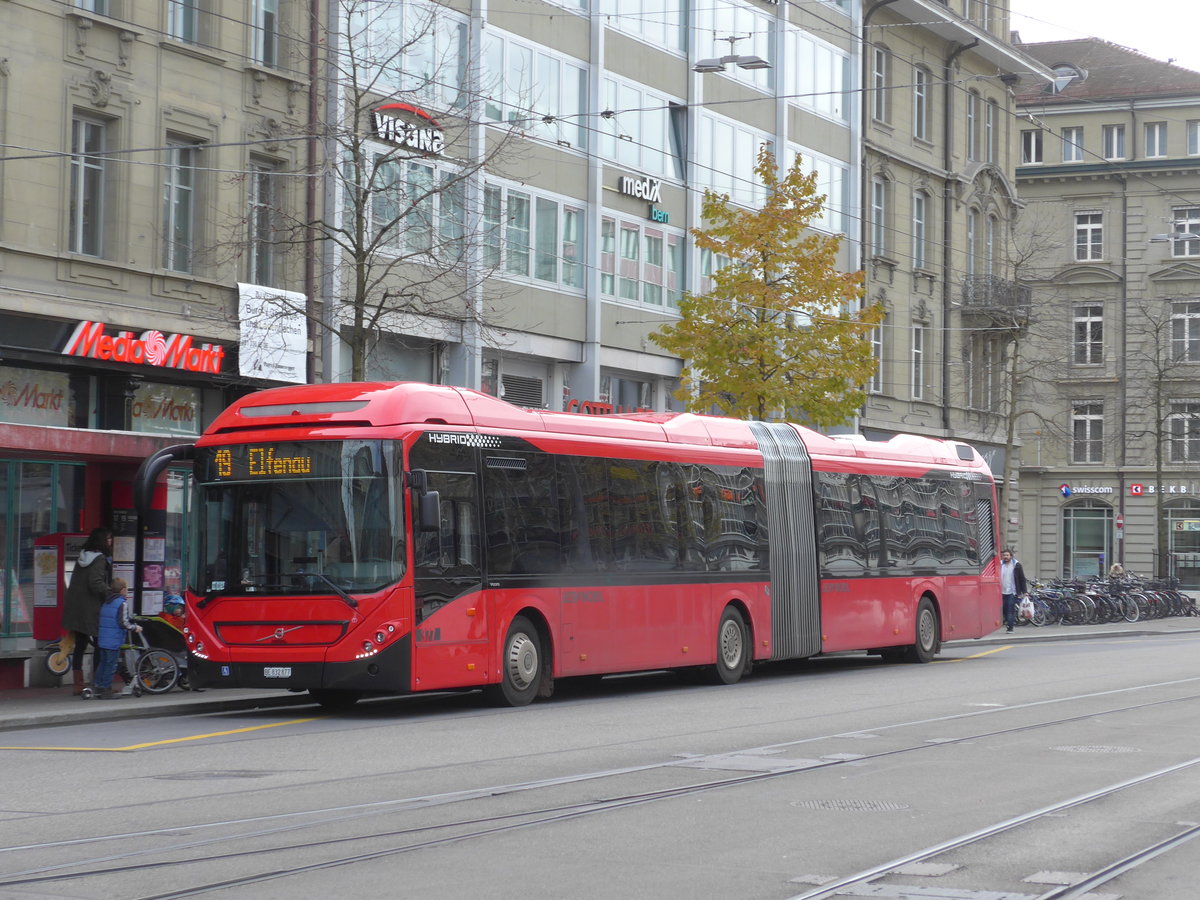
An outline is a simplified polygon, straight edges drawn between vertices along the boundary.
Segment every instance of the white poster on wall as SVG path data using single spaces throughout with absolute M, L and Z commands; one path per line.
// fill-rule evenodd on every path
M 239 283 L 239 317 L 240 325 L 239 372 L 242 376 L 295 383 L 306 383 L 307 321 L 305 315 L 307 299 L 304 294 L 273 288 Z

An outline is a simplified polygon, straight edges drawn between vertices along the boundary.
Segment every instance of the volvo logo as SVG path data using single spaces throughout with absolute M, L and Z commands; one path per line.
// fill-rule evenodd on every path
M 256 640 L 256 642 L 261 642 L 270 640 L 282 641 L 285 635 L 303 627 L 301 624 L 290 628 L 278 627 L 272 634 L 266 635 Z

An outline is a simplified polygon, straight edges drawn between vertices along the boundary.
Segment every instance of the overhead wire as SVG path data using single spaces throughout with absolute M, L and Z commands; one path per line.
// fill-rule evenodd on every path
M 556 122 L 578 120 L 577 125 L 593 135 L 611 137 L 608 133 L 583 120 L 589 118 L 601 117 L 614 118 L 622 114 L 635 114 L 647 111 L 662 111 L 665 107 L 642 107 L 629 109 L 596 111 L 552 117 Z M 199 146 L 216 148 L 225 147 L 249 146 L 308 140 L 308 134 L 274 136 L 259 140 L 203 143 Z M 778 99 L 795 100 L 837 94 L 845 95 L 851 91 L 808 92 L 793 94 L 773 94 L 749 99 L 751 103 L 759 100 L 773 102 Z M 962 92 L 967 82 L 986 80 L 991 76 L 974 75 L 949 81 L 931 80 L 927 83 L 929 87 L 948 85 Z M 75 156 L 58 150 L 21 156 L 10 156 L 0 157 L 0 162 L 10 162 L 29 159 Z M 705 101 L 673 105 L 703 109 L 718 109 L 726 104 L 743 104 L 748 101 L 743 98 L 738 100 L 715 101 Z M 101 155 L 106 159 L 121 155 L 146 152 L 160 152 L 168 148 L 163 146 L 122 150 L 115 150 Z M 870 43 L 865 36 L 856 35 L 852 29 L 838 25 L 831 20 L 823 19 L 826 23 L 847 37 L 865 44 Z M 843 206 L 840 213 L 845 220 L 856 223 L 862 223 L 865 217 L 853 209 Z M 477 94 L 474 99 L 479 102 L 494 102 L 505 107 L 513 106 L 508 99 L 481 94 Z M 914 234 L 890 222 L 886 227 L 893 237 L 911 239 Z M 232 174 L 248 174 L 249 170 L 221 168 L 201 168 L 196 170 Z M 526 113 L 528 119 L 536 121 L 540 114 L 533 108 L 517 108 L 519 112 Z M 912 84 L 892 83 L 887 85 L 887 90 L 912 90 Z M 127 160 L 132 164 L 166 167 L 166 163 Z M 1165 189 L 1149 181 L 1145 174 L 1131 173 L 1148 182 L 1160 193 Z M 852 90 L 862 95 L 876 89 L 863 85 Z M 1000 111 L 1011 117 L 1022 118 L 1020 114 L 1001 106 Z M 734 181 L 750 185 L 755 183 L 751 180 L 734 174 Z M 253 28 L 252 23 L 230 17 L 222 17 Z M 289 175 L 313 176 L 312 172 L 286 172 Z M 711 173 L 713 168 L 701 166 L 694 159 L 692 164 Z M 795 0 L 784 0 L 791 6 L 801 8 Z M 910 190 L 916 186 L 910 182 L 902 185 Z M 905 26 L 919 25 L 921 23 L 896 23 Z M 916 57 L 898 57 L 909 61 Z M 649 149 L 647 145 L 635 142 L 641 147 Z M 11 147 L 14 145 L 0 145 L 0 147 Z M 1099 158 L 1093 151 L 1086 151 Z M 61 6 L 68 6 L 59 0 Z M 18 148 L 30 150 L 34 148 Z

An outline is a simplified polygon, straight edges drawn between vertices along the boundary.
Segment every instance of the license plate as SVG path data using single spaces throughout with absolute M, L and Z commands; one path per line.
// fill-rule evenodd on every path
M 292 674 L 292 667 L 287 667 L 272 666 L 274 667 L 264 667 L 264 677 L 269 678 L 290 678 Z

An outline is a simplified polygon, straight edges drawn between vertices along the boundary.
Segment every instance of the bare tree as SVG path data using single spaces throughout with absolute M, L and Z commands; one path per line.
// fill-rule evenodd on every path
M 529 111 L 534 99 L 525 95 L 494 116 L 494 90 L 484 79 L 479 30 L 441 5 L 382 0 L 335 0 L 324 41 L 323 103 L 312 127 L 323 152 L 317 177 L 323 197 L 312 217 L 282 204 L 271 210 L 271 241 L 278 247 L 298 247 L 321 256 L 321 296 L 316 303 L 285 295 L 276 296 L 260 314 L 260 328 L 304 316 L 314 341 L 345 346 L 349 366 L 340 372 L 338 359 L 324 359 L 326 377 L 367 378 L 370 360 L 383 335 L 419 334 L 458 343 L 468 334 L 483 342 L 503 292 L 485 284 L 499 262 L 502 222 L 483 185 L 483 171 L 496 171 L 514 141 L 543 119 Z M 435 118 L 428 110 L 450 110 Z
M 1126 429 L 1127 436 L 1150 442 L 1154 463 L 1155 518 L 1155 574 L 1162 579 L 1174 574 L 1171 570 L 1164 486 L 1164 472 L 1167 465 L 1177 462 L 1194 462 L 1200 449 L 1200 404 L 1195 397 L 1194 384 L 1187 367 L 1180 364 L 1189 360 L 1191 342 L 1178 332 L 1172 302 L 1153 298 L 1130 304 L 1128 323 L 1131 393 L 1144 399 L 1131 417 L 1138 425 Z

